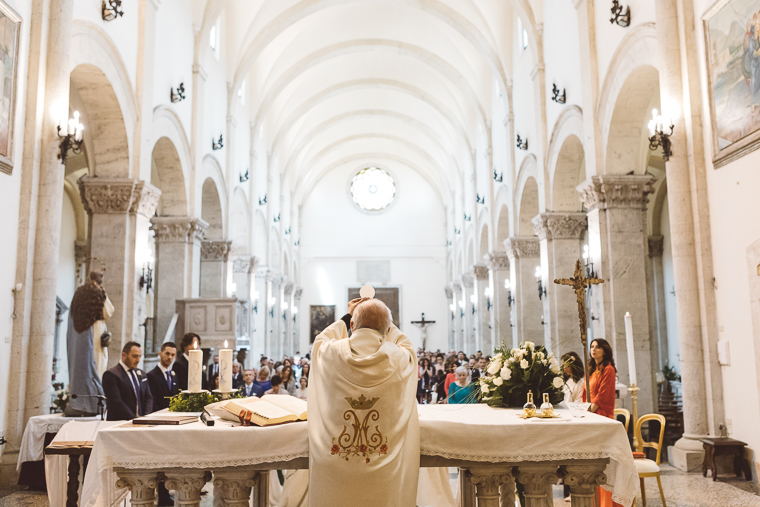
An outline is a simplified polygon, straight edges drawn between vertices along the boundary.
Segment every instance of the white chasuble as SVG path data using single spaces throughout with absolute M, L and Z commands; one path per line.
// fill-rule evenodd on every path
M 308 415 L 310 469 L 309 486 L 309 507 L 414 507 L 417 494 L 420 444 L 419 423 L 416 404 L 417 362 L 412 345 L 406 336 L 393 326 L 387 337 L 372 329 L 358 329 L 348 338 L 345 322 L 339 320 L 323 331 L 315 340 L 312 351 L 312 364 L 309 382 Z

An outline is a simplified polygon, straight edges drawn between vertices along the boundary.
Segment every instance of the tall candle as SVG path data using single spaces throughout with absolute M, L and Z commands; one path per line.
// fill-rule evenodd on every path
M 194 342 L 194 348 L 188 352 L 189 359 L 188 370 L 188 391 L 193 392 L 198 392 L 202 390 L 202 370 L 203 352 L 197 348 L 197 342 Z
M 224 392 L 228 392 L 232 391 L 232 350 L 228 348 L 228 343 L 225 339 L 224 348 L 219 351 L 219 359 L 220 363 L 219 374 L 219 389 Z
M 635 362 L 635 352 L 632 329 L 632 321 L 630 313 L 626 312 L 625 319 L 625 324 L 626 342 L 629 371 L 629 380 L 631 385 L 637 385 L 637 380 Z

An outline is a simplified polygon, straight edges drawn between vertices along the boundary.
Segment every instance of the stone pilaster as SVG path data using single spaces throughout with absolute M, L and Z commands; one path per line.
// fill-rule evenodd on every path
M 254 280 L 254 288 L 251 298 L 253 325 L 251 344 L 252 353 L 251 356 L 252 365 L 256 365 L 261 354 L 266 354 L 267 348 L 268 290 L 268 283 L 269 271 L 267 266 L 258 266 L 255 271 Z
M 198 259 L 200 240 L 203 236 L 208 225 L 203 219 L 187 217 L 153 217 L 150 221 L 154 233 L 155 249 L 154 296 L 156 341 L 162 343 L 176 309 L 175 300 L 192 297 L 194 259 Z M 176 341 L 180 338 L 175 336 Z
M 231 241 L 220 240 L 222 241 L 203 241 L 201 244 L 201 263 L 200 296 L 203 298 L 213 298 L 228 297 L 227 290 L 227 282 L 229 254 L 231 249 Z
M 292 296 L 294 285 L 292 282 L 287 282 L 283 284 L 283 302 L 287 304 L 287 308 L 282 307 L 281 316 L 282 321 L 281 332 L 281 342 L 283 345 L 283 354 L 292 355 L 295 353 L 295 345 L 292 341 L 292 309 L 293 305 Z
M 301 302 L 303 291 L 303 287 L 296 287 L 293 293 L 293 298 L 292 323 L 293 321 L 292 339 L 294 346 L 294 352 L 300 352 L 303 348 L 305 351 L 308 347 L 304 348 L 303 344 L 301 344 L 300 335 L 300 322 L 302 309 L 301 308 Z
M 488 254 L 488 263 L 493 294 L 492 297 L 493 308 L 491 310 L 491 323 L 493 330 L 494 342 L 494 346 L 504 343 L 508 344 L 512 344 L 511 299 L 510 301 L 511 294 L 510 265 L 509 258 L 505 252 L 492 252 Z
M 269 273 L 267 278 L 268 284 L 268 295 L 265 308 L 267 313 L 267 335 L 264 353 L 276 360 L 281 359 L 282 353 L 282 343 L 280 339 L 280 330 L 283 277 L 279 274 Z
M 453 295 L 455 304 L 454 309 L 454 329 L 455 333 L 452 348 L 458 352 L 463 349 L 464 343 L 464 290 L 461 281 L 454 281 L 452 284 Z
M 493 341 L 491 319 L 491 315 L 493 311 L 493 296 L 485 294 L 490 290 L 490 283 L 488 266 L 479 264 L 473 266 L 473 273 L 475 280 L 475 292 L 477 297 L 476 310 L 476 321 L 477 325 L 476 336 L 476 345 L 473 352 L 481 351 L 485 355 L 493 353 Z
M 250 301 L 252 289 L 252 280 L 258 261 L 257 257 L 247 256 L 239 256 L 232 259 L 232 281 L 235 285 L 235 294 L 238 299 Z
M 564 475 L 564 483 L 570 487 L 571 495 L 571 507 L 593 507 L 595 503 L 595 494 L 598 487 L 607 482 L 607 478 L 604 472 L 606 465 L 605 463 L 597 463 L 593 464 L 586 464 L 564 465 L 562 472 Z
M 513 237 L 503 241 L 510 263 L 510 272 L 513 286 L 512 295 L 514 301 L 512 306 L 513 318 L 513 343 L 529 341 L 539 344 L 544 344 L 544 327 L 541 322 L 542 312 L 542 301 L 539 299 L 535 274 L 535 268 L 540 265 L 540 245 L 537 237 Z
M 552 490 L 551 485 L 556 482 L 557 476 L 557 466 L 549 464 L 541 464 L 537 463 L 519 466 L 516 478 L 524 487 L 524 494 L 526 502 L 526 507 L 542 507 L 552 503 Z
M 543 300 L 543 310 L 546 345 L 558 358 L 567 351 L 577 351 L 580 345 L 578 337 L 577 305 L 576 300 L 571 291 L 556 290 L 553 279 L 572 276 L 576 261 L 582 257 L 581 238 L 586 229 L 587 218 L 585 213 L 566 213 L 548 212 L 537 215 L 533 220 L 534 230 L 539 238 L 546 278 L 543 282 L 547 289 L 547 295 Z
M 126 342 L 134 339 L 142 344 L 143 338 L 137 331 L 135 324 L 136 313 L 134 309 L 138 274 L 136 270 L 136 251 L 147 249 L 149 220 L 155 210 L 162 192 L 148 183 L 132 179 L 86 177 L 80 180 L 80 193 L 85 211 L 89 214 L 90 240 L 90 269 L 104 267 L 106 271 L 103 285 L 115 309 L 114 314 L 107 323 L 114 337 L 109 348 L 109 368 L 120 361 L 121 348 Z
M 214 497 L 215 503 L 218 501 L 226 507 L 248 507 L 252 488 L 258 484 L 260 477 L 257 471 L 234 470 L 234 469 L 214 470 Z
M 629 378 L 624 321 L 625 312 L 632 314 L 638 384 L 640 388 L 638 406 L 640 414 L 650 413 L 654 408 L 655 391 L 652 367 L 652 349 L 649 325 L 649 312 L 647 298 L 646 262 L 648 251 L 646 228 L 646 207 L 649 195 L 653 190 L 651 176 L 628 176 L 607 175 L 591 177 L 577 187 L 588 211 L 588 235 L 590 259 L 593 263 L 597 276 L 605 280 L 598 291 L 595 287 L 590 296 L 592 313 L 599 319 L 592 321 L 593 338 L 606 338 L 613 348 L 616 364 L 621 382 L 628 383 Z
M 649 258 L 650 265 L 648 279 L 649 291 L 648 291 L 650 314 L 650 332 L 655 344 L 656 354 L 653 354 L 653 372 L 662 371 L 663 366 L 668 365 L 668 338 L 666 316 L 663 253 L 664 240 L 663 236 L 648 236 Z
M 473 303 L 473 297 L 477 298 L 476 290 L 475 277 L 472 273 L 462 275 L 463 299 L 464 303 L 463 314 L 463 338 L 462 349 L 468 356 L 475 353 L 476 349 L 477 319 L 477 301 Z
M 447 342 L 449 351 L 455 348 L 455 320 L 456 304 L 454 295 L 454 291 L 451 285 L 446 285 L 444 289 L 446 297 L 448 310 L 448 337 Z

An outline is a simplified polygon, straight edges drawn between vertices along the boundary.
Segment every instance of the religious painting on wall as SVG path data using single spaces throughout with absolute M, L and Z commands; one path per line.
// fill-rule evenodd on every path
M 399 307 L 399 288 L 395 287 L 375 287 L 375 294 L 374 298 L 378 299 L 386 304 L 391 311 L 393 319 L 393 323 L 396 327 L 401 328 L 400 324 Z M 348 301 L 359 298 L 360 287 L 348 288 Z
M 335 310 L 335 305 L 310 305 L 310 343 L 314 343 L 315 338 L 326 328 L 336 321 Z
M 11 175 L 13 166 L 12 157 L 14 113 L 20 24 L 20 17 L 4 2 L 0 1 L 0 83 L 2 87 L 0 91 L 0 171 Z
M 719 0 L 703 15 L 706 46 L 708 76 L 713 138 L 713 162 L 716 169 L 760 147 L 760 0 Z

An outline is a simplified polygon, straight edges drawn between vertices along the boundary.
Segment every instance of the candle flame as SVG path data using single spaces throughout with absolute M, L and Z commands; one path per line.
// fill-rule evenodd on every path
M 224 347 L 225 349 L 228 348 L 228 342 L 226 339 L 224 342 Z
M 197 350 L 198 346 L 198 345 L 197 341 L 194 341 L 193 344 L 193 348 Z

